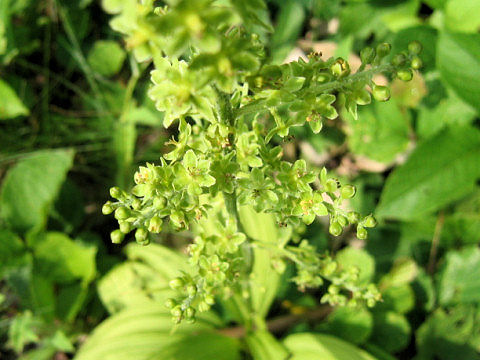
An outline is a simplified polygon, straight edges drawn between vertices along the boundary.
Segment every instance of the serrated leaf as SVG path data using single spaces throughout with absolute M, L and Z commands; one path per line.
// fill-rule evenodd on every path
M 2 187 L 0 195 L 0 201 L 1 217 L 6 221 L 9 226 L 17 232 L 22 233 L 33 228 L 40 228 L 45 224 L 50 207 L 57 195 L 68 171 L 72 167 L 74 152 L 69 150 L 47 150 L 45 151 L 39 151 L 17 163 L 7 174 Z
M 382 193 L 380 202 L 376 213 L 378 217 L 404 220 L 414 220 L 418 217 L 431 213 L 468 194 L 473 191 L 475 182 L 480 176 L 480 131 L 472 127 L 456 127 L 444 130 L 436 136 L 419 145 L 410 156 L 406 163 L 396 169 L 388 178 Z

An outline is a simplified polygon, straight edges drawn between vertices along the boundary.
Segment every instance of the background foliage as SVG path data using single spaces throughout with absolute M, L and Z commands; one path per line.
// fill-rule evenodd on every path
M 182 269 L 188 270 L 182 251 L 191 239 L 189 232 L 178 234 L 162 233 L 157 244 L 144 248 L 132 243 L 122 248 L 110 245 L 109 232 L 115 228 L 113 221 L 99 215 L 101 205 L 106 199 L 106 189 L 114 184 L 129 187 L 134 168 L 146 161 L 156 161 L 165 151 L 163 143 L 172 135 L 162 128 L 162 118 L 146 95 L 150 83 L 148 64 L 137 64 L 109 23 L 111 17 L 103 11 L 100 1 L 47 0 L 42 2 L 4 0 L 0 2 L 0 323 L 0 349 L 2 357 L 28 359 L 148 359 L 241 359 L 281 359 L 293 353 L 293 359 L 480 359 L 480 190 L 477 182 L 480 177 L 480 33 L 479 0 L 372 0 L 368 1 L 312 0 L 269 1 L 263 20 L 273 25 L 269 53 L 278 64 L 313 50 L 354 60 L 361 48 L 386 41 L 393 44 L 393 52 L 403 50 L 412 39 L 422 42 L 424 67 L 409 83 L 392 82 L 392 101 L 360 107 L 358 121 L 345 112 L 339 121 L 327 121 L 319 134 L 300 128 L 282 145 L 287 159 L 301 158 L 316 166 L 325 166 L 339 177 L 356 185 L 358 194 L 349 205 L 360 213 L 375 213 L 379 223 L 365 243 L 348 231 L 337 240 L 326 235 L 328 225 L 317 221 L 303 235 L 321 250 L 333 250 L 342 266 L 358 266 L 363 281 L 374 281 L 382 292 L 383 302 L 372 309 L 326 308 L 319 305 L 322 291 L 300 292 L 271 269 L 257 265 L 257 306 L 272 319 L 283 317 L 289 325 L 258 333 L 239 338 L 235 333 L 235 312 L 226 304 L 217 307 L 192 325 L 181 325 L 172 334 L 170 316 L 162 303 L 172 295 L 167 282 Z M 260 218 L 245 211 L 241 219 L 251 238 L 282 236 L 271 217 Z M 103 6 L 112 6 L 123 1 L 104 1 Z

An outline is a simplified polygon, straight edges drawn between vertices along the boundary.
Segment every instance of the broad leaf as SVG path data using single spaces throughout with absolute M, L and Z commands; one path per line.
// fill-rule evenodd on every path
M 130 306 L 141 306 L 155 302 L 162 304 L 169 298 L 174 297 L 175 293 L 169 286 L 169 281 L 179 275 L 181 271 L 187 271 L 188 267 L 184 258 L 178 254 L 160 245 L 152 244 L 147 247 L 142 246 L 135 243 L 130 243 L 126 248 L 126 253 L 129 260 L 115 267 L 101 279 L 98 285 L 98 289 L 99 295 L 103 303 L 110 313 L 114 313 Z
M 278 360 L 285 360 L 289 358 L 289 354 L 285 347 L 270 333 L 267 331 L 263 331 L 259 330 L 261 331 L 256 331 L 252 334 L 248 334 L 245 339 L 250 352 L 254 360 L 269 360 L 273 359 Z
M 95 42 L 88 55 L 87 61 L 93 70 L 98 73 L 105 76 L 111 76 L 120 71 L 126 56 L 125 52 L 121 46 L 117 42 L 110 40 L 101 40 Z
M 291 360 L 376 360 L 373 356 L 349 343 L 332 336 L 328 335 L 308 333 L 301 333 L 297 334 L 291 335 L 284 340 L 284 344 L 292 354 Z
M 130 308 L 115 315 L 105 321 L 96 328 L 87 341 L 80 349 L 76 356 L 75 360 L 190 360 L 233 360 L 240 359 L 238 340 L 222 336 L 214 331 L 214 326 L 216 319 L 201 315 L 194 324 L 183 324 L 173 329 L 170 313 L 165 311 L 163 305 L 154 304 Z
M 473 191 L 476 181 L 480 176 L 480 131 L 472 127 L 457 127 L 443 131 L 436 136 L 428 140 L 417 147 L 405 164 L 397 168 L 389 177 L 383 190 L 377 212 L 377 217 L 405 220 L 414 220 L 418 217 L 426 215 L 443 207 Z
M 18 97 L 14 90 L 11 88 L 9 84 L 4 81 L 0 79 L 0 121 L 5 119 L 9 119 L 14 118 L 20 116 L 25 116 L 29 114 L 29 110 L 26 107 Z
M 480 103 L 478 100 L 480 97 L 480 83 L 478 80 L 480 77 L 480 34 L 464 34 L 442 33 L 439 38 L 437 49 L 437 64 L 443 79 L 460 97 L 479 111 L 480 111 Z
M 45 224 L 50 207 L 57 195 L 69 169 L 71 168 L 73 160 L 73 152 L 68 150 L 49 150 L 37 152 L 27 158 L 23 159 L 8 172 L 3 184 L 0 195 L 0 206 L 2 218 L 6 221 L 9 226 L 18 232 L 25 232 L 33 228 L 40 228 Z
M 446 3 L 445 10 L 445 24 L 448 30 L 455 32 L 469 32 L 473 33 L 478 32 L 480 25 L 480 8 L 480 0 L 450 0 Z
M 439 290 L 439 302 L 443 305 L 452 305 L 460 303 L 478 303 L 480 300 L 480 250 L 476 247 L 468 247 L 458 251 L 451 251 L 447 253 L 445 263 L 440 275 Z

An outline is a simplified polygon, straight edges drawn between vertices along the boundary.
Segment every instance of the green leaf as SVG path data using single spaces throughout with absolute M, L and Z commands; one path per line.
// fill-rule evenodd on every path
M 129 261 L 123 263 L 115 267 L 101 279 L 98 285 L 98 292 L 102 302 L 110 313 L 115 313 L 130 306 L 141 306 L 155 302 L 162 304 L 169 298 L 175 297 L 176 292 L 169 287 L 169 281 L 180 275 L 181 270 L 187 272 L 188 268 L 186 259 L 169 249 L 160 245 L 155 244 L 151 244 L 147 247 L 142 246 L 135 243 L 130 243 L 125 250 Z
M 445 25 L 447 29 L 453 32 L 466 32 L 477 33 L 480 27 L 480 10 L 480 0 L 450 0 L 446 3 L 445 10 Z
M 359 108 L 359 120 L 355 120 L 349 113 L 344 112 L 344 116 L 348 123 L 349 129 L 347 136 L 349 147 L 354 154 L 365 156 L 373 160 L 385 163 L 392 162 L 398 154 L 406 150 L 409 141 L 408 128 L 409 118 L 403 113 L 395 102 L 392 100 L 388 102 L 375 102 L 367 106 L 363 106 Z
M 52 280 L 59 283 L 69 283 L 79 279 L 86 283 L 90 282 L 95 276 L 96 271 L 95 262 L 96 248 L 91 246 L 87 247 L 70 239 L 69 237 L 61 233 L 51 232 L 45 234 L 38 239 L 34 245 L 34 253 L 36 268 L 40 273 Z
M 39 339 L 37 335 L 37 329 L 40 323 L 38 319 L 34 318 L 30 311 L 26 311 L 26 312 L 15 317 L 11 323 L 9 329 L 8 333 L 9 341 L 9 346 L 14 349 L 17 353 L 21 352 L 24 346 L 32 342 L 37 342 Z
M 206 316 L 199 316 L 195 324 L 184 324 L 173 329 L 171 315 L 162 305 L 152 304 L 127 309 L 109 318 L 97 327 L 76 355 L 75 360 L 165 360 L 233 360 L 240 359 L 238 340 L 231 338 L 225 337 L 215 332 L 213 327 L 214 323 Z
M 272 268 L 271 263 L 271 253 L 267 250 L 258 248 L 253 250 L 254 260 L 250 277 L 251 297 L 251 303 L 258 316 L 265 317 L 274 299 L 279 286 L 280 276 L 277 271 Z M 246 233 L 249 237 L 255 240 L 267 243 L 277 243 L 290 237 L 291 235 L 290 229 L 286 230 L 282 229 L 277 226 L 273 215 L 264 213 L 257 213 L 249 207 L 242 206 L 239 211 L 240 218 Z
M 0 120 L 14 118 L 20 116 L 25 116 L 29 115 L 29 111 L 26 107 L 18 97 L 15 92 L 8 83 L 0 79 Z
M 5 230 L 0 230 L 0 278 L 2 278 L 3 273 L 9 269 L 16 267 L 27 262 L 27 258 L 26 249 L 21 239 L 13 233 L 9 231 Z
M 476 247 L 467 247 L 459 251 L 451 251 L 447 253 L 444 266 L 440 274 L 439 291 L 439 303 L 444 306 L 448 305 L 452 305 L 460 303 L 476 303 L 480 301 L 480 250 Z
M 332 336 L 328 335 L 308 333 L 298 333 L 300 334 L 289 335 L 284 341 L 284 343 L 287 348 L 292 354 L 291 360 L 374 360 L 376 359 L 366 352 L 344 341 Z
M 408 321 L 404 316 L 392 311 L 387 312 L 381 312 L 374 315 L 374 329 L 370 341 L 389 352 L 393 353 L 401 350 L 407 346 L 410 340 L 411 327 Z
M 348 269 L 352 267 L 356 267 L 359 271 L 358 284 L 367 284 L 371 282 L 373 278 L 375 271 L 375 262 L 372 256 L 368 252 L 364 250 L 351 247 L 347 247 L 339 251 L 336 256 L 336 260 L 343 269 Z
M 462 99 L 480 111 L 480 103 L 478 100 L 480 97 L 480 84 L 478 80 L 480 77 L 480 34 L 456 34 L 444 32 L 440 34 L 439 41 L 437 47 L 437 64 L 443 79 Z
M 245 340 L 252 356 L 256 360 L 270 360 L 272 359 L 285 360 L 289 358 L 289 354 L 285 347 L 270 333 L 267 331 L 262 331 L 260 330 L 246 336 Z
M 475 182 L 480 176 L 480 131 L 472 127 L 458 127 L 444 130 L 436 136 L 419 145 L 411 155 L 406 163 L 396 169 L 389 177 L 383 190 L 377 212 L 377 217 L 405 220 L 414 220 L 418 217 L 426 215 L 443 207 L 473 191 Z
M 3 184 L 0 195 L 0 203 L 1 215 L 8 225 L 16 231 L 22 233 L 34 228 L 40 228 L 45 224 L 50 207 L 57 195 L 68 171 L 72 167 L 74 152 L 69 150 L 47 150 L 45 151 L 39 151 L 28 157 L 22 160 L 8 172 Z
M 333 313 L 328 318 L 328 320 L 324 327 L 320 327 L 320 330 L 339 337 L 349 342 L 356 344 L 363 344 L 370 337 L 373 327 L 373 318 L 371 313 L 364 308 L 340 307 L 335 309 Z
M 87 60 L 92 69 L 99 74 L 106 76 L 110 76 L 114 75 L 120 71 L 124 62 L 126 55 L 124 50 L 117 42 L 110 40 L 100 40 L 95 42 L 88 55 Z

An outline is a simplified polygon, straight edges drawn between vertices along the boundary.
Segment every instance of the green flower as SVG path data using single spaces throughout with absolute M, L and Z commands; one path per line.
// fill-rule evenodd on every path
M 302 194 L 302 195 L 297 204 L 292 211 L 292 215 L 299 217 L 302 217 L 303 222 L 308 225 L 314 221 L 316 216 L 324 216 L 328 215 L 328 211 L 326 207 L 323 202 L 322 194 L 318 192 L 306 192 Z
M 209 187 L 215 184 L 216 181 L 214 177 L 209 174 L 210 170 L 210 160 L 198 159 L 197 156 L 193 150 L 188 150 L 185 154 L 182 163 L 175 163 L 175 171 L 176 179 L 174 183 L 177 187 L 187 189 L 188 194 L 193 195 L 199 195 L 203 192 L 202 187 Z

